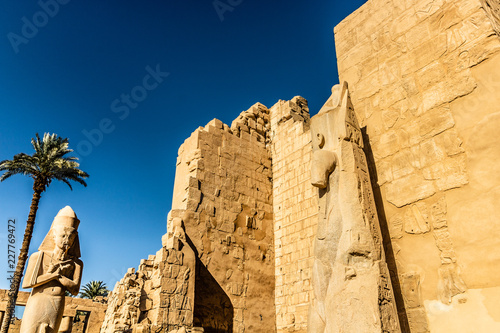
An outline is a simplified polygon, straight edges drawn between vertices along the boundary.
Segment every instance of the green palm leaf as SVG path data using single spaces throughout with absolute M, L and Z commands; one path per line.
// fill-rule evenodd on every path
M 80 295 L 81 298 L 95 299 L 95 297 L 100 296 L 107 296 L 109 291 L 107 289 L 106 284 L 102 281 L 90 281 L 81 288 Z

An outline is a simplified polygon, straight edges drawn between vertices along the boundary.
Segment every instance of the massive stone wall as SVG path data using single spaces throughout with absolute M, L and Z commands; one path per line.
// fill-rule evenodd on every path
M 318 212 L 318 202 L 315 188 L 311 184 L 311 159 L 312 147 L 309 127 L 310 123 L 309 111 L 306 100 L 300 97 L 296 97 L 289 101 L 280 101 L 270 108 L 271 120 L 271 146 L 273 166 L 273 195 L 274 217 L 274 232 L 276 252 L 276 322 L 278 332 L 292 331 L 306 332 L 308 309 L 312 294 L 311 278 L 312 274 L 314 236 L 316 231 Z
M 102 332 L 111 332 L 132 330 L 136 332 L 168 331 L 181 332 L 186 329 L 191 332 L 199 331 L 220 333 L 227 332 L 273 332 L 275 328 L 274 281 L 274 254 L 271 159 L 269 148 L 269 110 L 261 104 L 256 104 L 239 116 L 230 127 L 215 119 L 205 126 L 196 130 L 180 147 L 177 163 L 172 209 L 169 214 L 168 231 L 162 240 L 163 246 L 156 254 L 141 262 L 138 270 L 130 269 L 123 279 L 117 283 L 110 299 Z
M 470 327 L 472 331 L 500 331 L 500 316 L 495 306 L 500 290 L 500 224 L 495 216 L 500 192 L 499 168 L 493 161 L 500 153 L 500 142 L 493 129 L 500 127 L 500 97 L 498 93 L 500 86 L 500 39 L 495 32 L 498 22 L 498 2 L 473 0 L 446 1 L 442 0 L 371 0 L 334 28 L 340 80 L 349 81 L 355 111 L 366 130 L 372 150 L 380 195 L 380 204 L 388 225 L 411 332 L 448 332 Z
M 233 321 L 230 326 L 210 319 L 206 312 L 197 315 L 196 308 L 208 310 L 214 307 L 209 298 L 218 303 L 217 295 L 211 296 L 212 290 L 197 290 L 197 297 L 206 304 L 195 305 L 195 320 L 201 320 L 200 326 L 218 328 L 217 332 L 257 332 L 262 331 L 273 332 L 275 325 L 274 288 L 274 249 L 273 226 L 271 157 L 268 147 L 269 137 L 269 110 L 261 104 L 256 104 L 243 113 L 232 123 L 231 128 L 215 119 L 206 126 L 195 131 L 180 148 L 176 176 L 173 205 L 173 209 L 185 210 L 185 219 L 186 231 L 192 241 L 207 275 L 213 278 L 230 300 L 226 311 L 232 312 Z

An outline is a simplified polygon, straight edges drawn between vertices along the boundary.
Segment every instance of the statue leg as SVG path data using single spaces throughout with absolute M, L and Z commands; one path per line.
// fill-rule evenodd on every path
M 312 272 L 313 284 L 314 299 L 309 309 L 308 318 L 308 333 L 324 333 L 327 322 L 326 317 L 325 303 L 331 274 L 331 268 L 329 265 L 325 265 L 321 260 L 315 259 Z

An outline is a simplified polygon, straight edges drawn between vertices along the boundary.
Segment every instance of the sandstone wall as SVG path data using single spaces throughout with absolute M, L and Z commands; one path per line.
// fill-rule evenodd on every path
M 177 239 L 177 244 L 173 245 L 173 242 L 167 242 L 168 233 L 163 239 L 163 247 L 154 255 L 142 260 L 137 271 L 131 267 L 123 278 L 117 282 L 109 298 L 108 305 L 100 333 L 108 333 L 132 331 L 139 332 L 175 331 L 182 327 L 192 328 L 193 324 L 193 313 L 195 297 L 195 281 L 196 259 L 193 251 L 184 240 Z
M 186 231 L 198 253 L 202 266 L 206 269 L 205 278 L 196 281 L 213 287 L 220 286 L 230 301 L 224 311 L 230 312 L 233 320 L 230 327 L 209 313 L 220 296 L 211 295 L 211 288 L 195 288 L 199 302 L 195 302 L 195 325 L 203 326 L 206 332 L 273 332 L 275 327 L 274 284 L 274 255 L 271 156 L 267 145 L 269 141 L 269 110 L 261 104 L 256 104 L 239 116 L 230 127 L 215 119 L 206 126 L 195 131 L 180 147 L 174 189 L 173 210 L 185 210 L 184 220 Z
M 388 227 L 411 332 L 459 332 L 466 326 L 472 331 L 491 332 L 500 330 L 500 313 L 497 305 L 500 298 L 500 224 L 496 215 L 500 194 L 500 168 L 495 161 L 500 155 L 500 139 L 496 132 L 500 125 L 500 39 L 498 35 L 498 1 L 468 0 L 449 1 L 439 0 L 371 0 L 334 28 L 340 80 L 349 82 L 354 109 L 366 130 L 373 152 L 381 205 Z
M 309 128 L 310 118 L 306 100 L 300 97 L 296 97 L 290 101 L 279 101 L 270 110 L 271 118 L 273 178 L 274 233 L 276 252 L 276 264 L 275 268 L 276 284 L 276 322 L 278 332 L 292 331 L 307 332 L 307 319 L 309 304 L 312 294 L 311 279 L 312 273 L 314 237 L 316 230 L 318 215 L 318 208 L 317 191 L 311 184 L 311 157 L 312 151 L 311 136 Z
M 98 333 L 104 320 L 107 305 L 105 300 L 101 296 L 98 300 L 84 299 L 76 297 L 65 297 L 65 305 L 63 317 L 70 317 L 73 319 L 76 315 L 77 311 L 84 311 L 88 313 L 88 318 L 87 325 L 85 328 L 85 333 Z M 8 296 L 9 290 L 0 289 L 0 318 L 2 318 L 7 306 Z M 29 292 L 19 291 L 16 303 L 17 306 L 25 306 L 30 294 Z M 17 318 L 14 326 L 9 326 L 9 332 L 14 333 L 20 332 L 19 331 L 22 320 Z M 78 331 L 83 332 L 84 327 L 79 323 L 73 323 L 73 333 Z

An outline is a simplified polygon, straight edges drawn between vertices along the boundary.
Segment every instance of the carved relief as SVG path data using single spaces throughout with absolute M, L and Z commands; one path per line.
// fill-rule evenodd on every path
M 429 219 L 427 211 L 426 206 L 420 203 L 416 203 L 418 204 L 413 204 L 410 208 L 406 210 L 405 215 L 405 232 L 412 234 L 419 234 L 426 233 L 430 231 Z
M 344 331 L 353 332 L 400 332 L 392 288 L 383 250 L 381 233 L 371 186 L 361 133 L 349 96 L 346 83 L 332 87 L 332 95 L 320 111 L 311 121 L 313 144 L 312 169 L 312 184 L 319 189 L 319 219 L 314 252 L 313 280 L 314 298 L 310 307 L 308 323 L 308 332 Z
M 436 246 L 439 249 L 441 265 L 438 270 L 439 282 L 438 280 L 437 290 L 440 301 L 445 304 L 450 304 L 453 296 L 466 292 L 467 287 L 460 276 L 460 272 L 450 233 L 448 229 L 446 197 L 443 195 L 436 199 L 435 197 L 424 201 L 417 202 L 389 219 L 389 227 L 391 238 L 399 238 L 403 237 L 401 230 L 403 228 L 407 234 L 420 234 L 431 232 L 434 237 Z M 420 278 L 417 273 L 409 272 L 402 275 L 403 283 L 403 292 L 405 300 L 405 304 L 407 308 L 412 308 L 420 306 L 420 296 L 417 297 L 415 293 L 420 291 L 417 286 L 411 287 L 413 285 L 419 284 Z M 413 317 L 417 316 L 418 312 L 414 312 Z M 423 323 L 423 318 L 418 320 Z
M 481 3 L 487 15 L 491 21 L 493 28 L 495 31 L 499 36 L 500 38 L 500 4 L 498 1 L 492 0 L 481 0 Z
M 419 273 L 413 271 L 401 275 L 401 285 L 404 297 L 411 332 L 420 332 L 424 333 L 429 331 L 426 312 L 421 299 L 420 283 L 421 277 Z
M 101 332 L 105 333 L 124 332 L 155 332 L 162 330 L 167 332 L 184 328 L 191 328 L 193 323 L 194 287 L 195 256 L 187 241 L 182 218 L 177 216 L 172 217 L 170 213 L 167 233 L 162 239 L 164 247 L 157 252 L 156 256 L 151 256 L 146 260 L 142 260 L 137 273 L 134 268 L 129 269 L 126 275 L 116 285 L 109 299 L 108 308 Z

